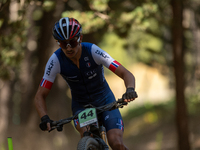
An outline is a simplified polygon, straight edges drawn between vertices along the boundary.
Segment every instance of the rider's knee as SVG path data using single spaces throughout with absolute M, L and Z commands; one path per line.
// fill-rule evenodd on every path
M 110 145 L 113 150 L 125 150 L 125 147 L 122 141 L 120 140 L 116 140 L 114 141 L 110 141 Z
M 113 130 L 109 130 L 107 133 L 108 140 L 110 147 L 114 150 L 125 150 L 125 147 L 123 143 L 123 132 L 121 130 L 117 129 L 111 129 Z

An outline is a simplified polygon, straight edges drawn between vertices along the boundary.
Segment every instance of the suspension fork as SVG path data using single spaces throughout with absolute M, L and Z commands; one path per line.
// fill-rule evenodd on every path
M 108 142 L 105 128 L 102 124 L 99 128 L 100 132 L 100 135 L 101 137 L 108 146 Z

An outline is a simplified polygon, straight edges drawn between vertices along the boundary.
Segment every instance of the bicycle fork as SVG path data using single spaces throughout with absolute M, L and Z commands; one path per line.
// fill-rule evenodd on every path
M 107 141 L 106 131 L 104 126 L 100 126 L 100 135 L 101 137 L 108 146 L 108 139 Z

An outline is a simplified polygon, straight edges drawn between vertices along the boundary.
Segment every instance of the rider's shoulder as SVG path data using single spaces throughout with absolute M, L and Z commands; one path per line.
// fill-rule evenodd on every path
M 57 57 L 59 59 L 65 57 L 65 55 L 61 48 L 57 49 L 52 55 L 53 57 Z
M 61 54 L 62 53 L 62 49 L 60 48 L 58 48 L 52 55 L 56 54 L 57 55 Z
M 90 53 L 95 51 L 99 49 L 100 49 L 96 44 L 87 42 L 83 42 L 81 43 L 82 45 L 82 49 L 88 51 Z
M 88 42 L 83 42 L 81 44 L 83 49 L 84 48 L 91 48 L 93 44 L 94 45 L 95 44 Z

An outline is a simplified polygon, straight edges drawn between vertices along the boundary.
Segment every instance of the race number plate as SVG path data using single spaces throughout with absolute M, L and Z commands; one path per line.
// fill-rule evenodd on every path
M 80 122 L 80 127 L 83 127 L 91 124 L 97 122 L 97 120 L 96 109 L 94 108 L 89 108 L 84 110 L 78 114 L 79 124 Z

